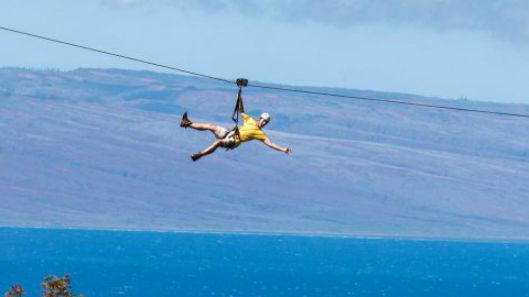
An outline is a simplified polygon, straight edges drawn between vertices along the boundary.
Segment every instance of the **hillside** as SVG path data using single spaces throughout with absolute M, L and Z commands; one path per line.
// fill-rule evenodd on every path
M 294 153 L 291 157 L 269 149 L 258 143 L 245 144 L 236 151 L 220 152 L 194 163 L 188 157 L 214 140 L 210 133 L 181 129 L 178 124 L 182 111 L 188 111 L 192 120 L 220 122 L 229 127 L 236 91 L 233 87 L 201 79 L 167 74 L 109 69 L 83 69 L 67 72 L 3 68 L 0 72 L 0 226 L 26 226 L 170 230 L 333 233 L 368 235 L 465 238 L 529 238 L 529 120 L 481 114 L 442 111 L 396 105 L 250 89 L 246 90 L 245 101 L 248 112 L 256 117 L 262 111 L 270 112 L 273 120 L 266 130 L 272 141 L 293 147 Z M 338 93 L 378 97 L 529 114 L 529 106 L 453 100 L 361 90 L 319 89 Z

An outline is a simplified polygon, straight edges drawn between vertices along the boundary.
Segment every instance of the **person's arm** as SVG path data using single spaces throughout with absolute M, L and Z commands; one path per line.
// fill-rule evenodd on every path
M 290 155 L 292 152 L 292 151 L 289 147 L 285 148 L 273 143 L 268 139 L 270 138 L 267 138 L 262 142 L 266 145 L 274 149 L 285 153 Z
M 241 90 L 239 90 L 237 101 L 238 103 L 238 109 L 239 113 L 243 114 L 244 112 L 245 114 L 244 110 L 243 101 L 242 97 Z

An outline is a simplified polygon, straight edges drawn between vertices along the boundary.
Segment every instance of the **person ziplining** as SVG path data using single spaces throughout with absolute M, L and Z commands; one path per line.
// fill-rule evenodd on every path
M 267 112 L 262 113 L 259 119 L 255 120 L 245 113 L 242 95 L 242 87 L 247 86 L 248 82 L 246 79 L 237 79 L 237 84 L 239 88 L 235 109 L 232 118 L 237 125 L 230 131 L 219 125 L 211 123 L 196 123 L 189 120 L 187 111 L 183 114 L 180 126 L 183 128 L 190 128 L 201 131 L 210 131 L 218 139 L 208 147 L 202 151 L 192 155 L 191 158 L 194 162 L 206 155 L 208 155 L 216 151 L 217 148 L 222 147 L 228 150 L 234 149 L 244 142 L 255 140 L 261 141 L 266 145 L 273 149 L 283 152 L 290 155 L 293 151 L 288 147 L 285 148 L 272 142 L 262 130 L 270 121 L 270 116 Z M 242 118 L 244 123 L 241 127 L 238 127 L 239 113 Z

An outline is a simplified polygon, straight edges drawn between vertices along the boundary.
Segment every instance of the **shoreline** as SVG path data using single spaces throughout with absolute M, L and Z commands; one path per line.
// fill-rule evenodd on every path
M 87 227 L 64 227 L 42 226 L 22 226 L 0 225 L 0 230 L 5 229 L 67 231 L 83 231 L 106 232 L 132 232 L 157 233 L 190 234 L 217 235 L 250 236 L 259 236 L 282 237 L 286 236 L 295 237 L 308 237 L 325 238 L 346 239 L 369 240 L 406 241 L 441 242 L 480 243 L 487 243 L 496 244 L 500 243 L 517 244 L 529 244 L 529 238 L 521 237 L 471 237 L 467 238 L 457 237 L 430 237 L 424 236 L 424 237 L 408 235 L 394 235 L 371 233 L 373 234 L 355 233 L 342 233 L 338 232 L 334 233 L 329 232 L 277 231 L 268 231 L 230 230 L 205 230 L 183 229 L 149 229 L 127 228 L 109 228 Z

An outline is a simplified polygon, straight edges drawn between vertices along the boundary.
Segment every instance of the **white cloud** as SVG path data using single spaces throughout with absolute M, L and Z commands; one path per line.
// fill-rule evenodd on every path
M 376 0 L 204 0 L 101 0 L 107 4 L 111 3 L 115 6 L 125 8 L 140 6 L 147 6 L 151 9 L 197 9 L 209 13 L 235 12 L 257 18 L 265 17 L 284 22 L 312 22 L 339 27 L 347 27 L 370 23 L 400 24 L 418 26 L 435 30 L 472 30 L 484 32 L 496 38 L 527 41 L 529 37 L 527 30 L 529 26 L 529 1 L 525 0 Z
M 339 27 L 354 26 L 366 23 L 380 23 L 417 25 L 437 30 L 445 30 L 460 29 L 481 31 L 502 39 L 525 40 L 529 39 L 526 29 L 529 25 L 529 1 L 523 0 L 400 0 L 289 0 L 197 0 L 192 2 L 180 1 L 173 1 L 196 7 L 212 13 L 230 10 L 250 15 L 254 17 L 266 16 L 289 22 L 315 22 Z
M 102 0 L 108 4 L 108 2 L 113 2 L 109 4 L 112 4 L 119 7 L 126 8 L 131 7 L 136 5 L 141 1 L 137 0 Z

